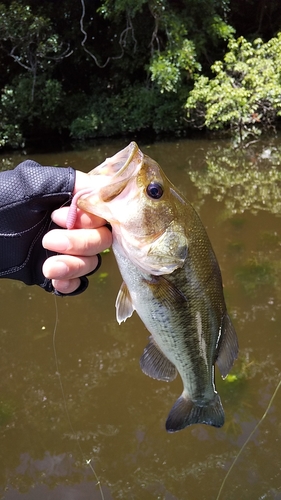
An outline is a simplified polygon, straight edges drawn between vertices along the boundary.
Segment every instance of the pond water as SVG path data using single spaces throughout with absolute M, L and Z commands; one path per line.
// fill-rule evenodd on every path
M 227 306 L 238 334 L 240 353 L 229 378 L 223 381 L 217 372 L 216 382 L 226 414 L 226 423 L 220 430 L 204 425 L 194 425 L 174 434 L 165 433 L 165 419 L 182 390 L 180 377 L 168 384 L 146 377 L 139 368 L 139 358 L 147 342 L 148 332 L 135 314 L 119 327 L 115 318 L 115 300 L 121 281 L 113 253 L 104 254 L 100 271 L 90 278 L 90 286 L 84 294 L 71 298 L 55 298 L 37 287 L 28 287 L 15 281 L 0 280 L 1 312 L 0 333 L 0 498 L 6 500 L 92 500 L 130 499 L 139 500 L 214 500 L 218 498 L 228 500 L 281 499 L 281 387 L 257 430 L 253 431 L 266 411 L 281 375 L 281 138 L 257 143 L 243 151 L 234 150 L 227 141 L 186 140 L 150 144 L 138 143 L 142 150 L 158 162 L 171 180 L 197 209 L 210 237 L 222 271 Z M 27 155 L 45 165 L 70 165 L 86 172 L 128 144 L 120 140 L 96 144 L 91 147 L 57 153 Z M 16 154 L 2 156 L 2 168 L 11 168 L 27 157 Z

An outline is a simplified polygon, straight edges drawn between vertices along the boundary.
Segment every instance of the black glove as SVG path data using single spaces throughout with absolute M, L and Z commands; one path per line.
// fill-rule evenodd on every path
M 57 167 L 44 167 L 31 160 L 26 160 L 20 164 L 13 170 L 0 173 L 0 278 L 8 278 L 22 281 L 28 285 L 37 284 L 47 291 L 62 295 L 53 288 L 51 280 L 45 278 L 42 272 L 42 265 L 48 257 L 56 254 L 43 248 L 42 239 L 45 233 L 56 226 L 51 219 L 52 211 L 64 205 L 69 205 L 74 188 L 75 180 L 75 170 L 69 167 L 65 168 Z M 87 277 L 82 277 L 80 287 L 70 295 L 75 295 L 85 290 L 88 285 Z

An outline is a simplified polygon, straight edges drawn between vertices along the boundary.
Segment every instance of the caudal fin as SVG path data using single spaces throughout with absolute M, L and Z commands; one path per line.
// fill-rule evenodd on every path
M 166 430 L 169 432 L 176 432 L 192 424 L 200 423 L 214 426 L 215 427 L 221 427 L 224 423 L 224 412 L 219 395 L 216 392 L 213 399 L 204 405 L 186 398 L 182 394 L 178 399 L 172 408 L 168 416 L 166 423 Z

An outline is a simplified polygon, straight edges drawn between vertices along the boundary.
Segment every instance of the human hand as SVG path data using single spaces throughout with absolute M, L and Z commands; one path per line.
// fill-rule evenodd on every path
M 99 261 L 97 254 L 111 246 L 112 240 L 112 236 L 110 230 L 105 226 L 106 220 L 91 214 L 86 213 L 78 209 L 77 216 L 74 229 L 70 230 L 64 229 L 54 229 L 46 233 L 42 241 L 43 247 L 51 251 L 58 252 L 58 255 L 50 257 L 43 263 L 43 273 L 47 278 L 52 280 L 53 287 L 62 294 L 69 294 L 76 290 L 80 285 L 80 277 L 92 272 L 97 266 Z M 63 207 L 52 212 L 52 219 L 55 223 L 65 229 L 69 207 Z M 91 180 L 87 174 L 77 171 L 74 194 L 80 190 L 89 187 Z

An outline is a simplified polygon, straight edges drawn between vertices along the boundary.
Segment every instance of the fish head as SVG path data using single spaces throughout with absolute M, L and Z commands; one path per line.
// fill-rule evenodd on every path
M 136 143 L 132 142 L 129 146 L 104 162 L 89 173 L 95 180 L 93 190 L 89 195 L 82 196 L 78 201 L 79 208 L 104 218 L 111 224 L 113 233 L 113 240 L 121 247 L 128 258 L 143 271 L 156 275 L 172 273 L 175 269 L 183 266 L 187 255 L 187 240 L 183 219 L 186 202 L 167 178 L 157 162 L 141 152 Z

